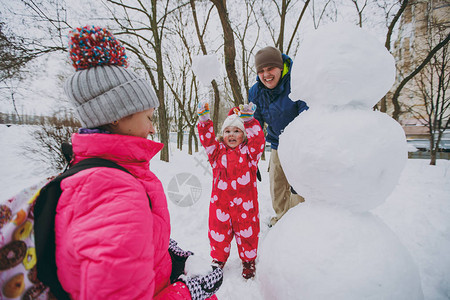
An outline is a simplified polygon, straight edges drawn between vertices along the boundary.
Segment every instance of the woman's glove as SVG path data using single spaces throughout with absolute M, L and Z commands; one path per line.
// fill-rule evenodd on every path
M 199 117 L 199 121 L 204 122 L 210 120 L 210 116 L 209 103 L 205 101 L 198 103 L 198 107 L 197 112 Z
M 253 119 L 253 116 L 257 106 L 251 102 L 248 104 L 240 105 L 239 107 L 240 111 L 238 115 L 239 115 L 241 119 L 245 122 L 247 122 Z
M 193 252 L 189 251 L 182 250 L 178 245 L 176 241 L 172 239 L 170 239 L 169 246 L 168 250 L 171 257 L 172 263 L 172 272 L 170 277 L 171 283 L 175 282 L 181 274 L 184 274 L 186 260 L 189 256 L 194 254 Z
M 209 274 L 202 276 L 189 277 L 185 275 L 181 275 L 179 279 L 186 284 L 188 288 L 191 295 L 192 300 L 203 300 L 208 298 L 214 295 L 217 291 L 221 285 L 223 281 L 223 273 L 222 269 L 212 265 L 212 270 Z

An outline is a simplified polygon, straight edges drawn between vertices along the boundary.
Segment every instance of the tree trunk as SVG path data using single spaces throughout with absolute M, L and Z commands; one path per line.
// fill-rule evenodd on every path
M 392 34 L 395 26 L 398 21 L 406 8 L 408 3 L 408 0 L 403 0 L 401 6 L 399 10 L 396 14 L 391 22 L 388 27 L 388 31 L 386 37 L 385 46 L 388 51 L 390 51 L 390 47 Z
M 220 111 L 220 106 L 219 104 L 220 100 L 220 96 L 218 86 L 216 80 L 213 80 L 211 83 L 213 88 L 214 94 L 214 106 L 213 104 L 214 110 L 212 116 L 213 124 L 215 132 L 217 132 L 218 128 L 219 115 Z M 195 5 L 195 0 L 190 0 L 190 3 L 193 16 L 194 20 L 194 24 L 196 29 L 197 37 L 199 41 L 203 55 L 208 55 L 207 51 L 200 28 L 198 22 Z
M 195 136 L 195 134 L 194 127 L 196 126 L 194 126 L 190 127 L 190 128 L 188 140 L 188 154 L 192 155 L 193 153 L 193 149 L 192 145 L 193 141 L 193 136 Z
M 283 53 L 284 53 L 284 35 L 287 9 L 287 2 L 286 0 L 282 0 L 282 6 L 280 18 L 280 30 L 278 38 L 276 43 L 276 47 Z
M 223 30 L 224 36 L 224 46 L 225 66 L 231 88 L 232 89 L 234 105 L 237 106 L 244 103 L 240 85 L 237 75 L 236 70 L 235 61 L 236 53 L 234 39 L 234 34 L 230 22 L 228 18 L 228 14 L 226 4 L 226 0 L 210 0 L 216 6 L 221 22 Z
M 183 123 L 183 118 L 181 114 L 178 121 L 177 144 L 177 148 L 180 150 L 182 150 L 183 146 L 184 135 L 183 132 L 183 126 L 182 121 Z
M 430 165 L 436 165 L 436 157 L 437 153 L 436 149 L 431 149 L 430 152 Z
M 387 102 L 386 98 L 388 97 L 384 96 L 380 101 L 379 104 L 379 108 L 380 112 L 386 113 L 387 111 Z
M 195 152 L 198 152 L 199 150 L 198 140 L 197 135 L 194 134 L 194 140 Z
M 164 87 L 164 76 L 163 65 L 162 50 L 161 41 L 159 36 L 157 20 L 157 11 L 156 13 L 157 0 L 152 0 L 152 12 L 151 25 L 154 41 L 154 47 L 156 59 L 156 63 L 157 79 L 158 87 L 157 94 L 159 102 L 158 114 L 160 137 L 161 141 L 165 146 L 161 151 L 160 158 L 162 161 L 169 162 L 169 153 L 168 149 L 169 139 L 169 125 L 166 112 L 165 98 Z

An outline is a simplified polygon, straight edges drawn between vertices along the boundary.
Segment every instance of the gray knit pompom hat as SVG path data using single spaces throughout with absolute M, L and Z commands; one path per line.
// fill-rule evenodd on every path
M 107 124 L 138 112 L 153 108 L 157 108 L 159 104 L 156 94 L 148 82 L 130 70 L 126 69 L 127 65 L 125 49 L 107 29 L 91 26 L 77 28 L 69 34 L 69 48 L 70 56 L 77 71 L 66 82 L 64 88 L 67 95 L 75 107 L 82 125 L 87 128 L 93 128 Z

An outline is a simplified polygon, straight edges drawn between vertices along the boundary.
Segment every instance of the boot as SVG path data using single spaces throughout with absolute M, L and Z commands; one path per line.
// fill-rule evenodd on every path
M 255 260 L 254 260 L 246 262 L 244 260 L 243 263 L 243 267 L 242 276 L 246 279 L 254 278 L 256 270 L 255 265 Z
M 212 264 L 214 264 L 218 266 L 219 268 L 223 269 L 225 265 L 226 262 L 223 262 L 213 259 Z

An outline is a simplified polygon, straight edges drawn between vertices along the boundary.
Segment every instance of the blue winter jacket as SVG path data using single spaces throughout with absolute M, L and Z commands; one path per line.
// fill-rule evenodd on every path
M 264 123 L 268 123 L 266 140 L 271 143 L 271 149 L 277 149 L 279 144 L 279 136 L 288 124 L 303 111 L 308 109 L 307 104 L 303 101 L 293 101 L 288 97 L 291 91 L 291 70 L 293 62 L 291 58 L 284 54 L 282 54 L 285 72 L 277 86 L 273 89 L 267 89 L 257 76 L 257 82 L 249 89 L 248 101 L 258 105 L 254 116 L 260 123 L 263 129 Z

